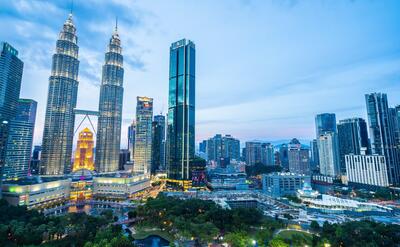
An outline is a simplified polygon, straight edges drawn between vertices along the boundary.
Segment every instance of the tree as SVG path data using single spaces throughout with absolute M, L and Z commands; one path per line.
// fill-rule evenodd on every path
M 310 225 L 310 229 L 313 231 L 318 232 L 320 231 L 320 226 L 318 222 L 314 220 L 313 220 Z
M 270 240 L 269 247 L 289 247 L 289 245 L 282 240 L 280 239 L 273 239 L 271 242 Z

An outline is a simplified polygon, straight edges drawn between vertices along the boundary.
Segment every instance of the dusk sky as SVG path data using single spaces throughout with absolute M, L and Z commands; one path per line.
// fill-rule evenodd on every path
M 183 38 L 191 39 L 196 45 L 196 141 L 208 138 L 217 133 L 233 135 L 243 141 L 257 139 L 270 140 L 290 139 L 294 137 L 308 140 L 314 138 L 314 117 L 316 113 L 335 112 L 338 120 L 351 117 L 366 117 L 364 93 L 381 92 L 387 93 L 390 105 L 400 104 L 400 1 L 366 0 L 317 0 L 313 1 L 281 0 L 260 1 L 242 0 L 176 1 L 168 0 L 74 0 L 73 19 L 77 29 L 80 62 L 79 73 L 78 109 L 98 110 L 99 90 L 104 53 L 114 28 L 116 16 L 123 49 L 125 74 L 122 137 L 122 147 L 126 146 L 127 125 L 135 118 L 136 96 L 154 97 L 154 114 L 167 113 L 169 49 L 171 43 Z M 35 145 L 41 143 L 52 56 L 59 32 L 70 11 L 70 0 L 0 0 L 0 40 L 8 42 L 17 49 L 24 64 L 21 97 L 38 100 L 38 112 L 35 133 Z M 85 122 L 83 128 L 90 124 Z

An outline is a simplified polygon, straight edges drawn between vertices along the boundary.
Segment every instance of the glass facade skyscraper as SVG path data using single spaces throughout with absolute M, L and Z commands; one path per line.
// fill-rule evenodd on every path
M 76 106 L 77 101 L 78 83 L 78 71 L 79 67 L 78 54 L 79 49 L 77 43 L 76 29 L 73 23 L 71 13 L 63 26 L 56 44 L 56 53 L 53 55 L 51 75 L 49 79 L 49 84 L 45 120 L 42 147 L 42 158 L 43 174 L 48 175 L 60 175 L 71 171 L 71 162 L 73 139 L 75 115 L 73 110 Z
M 154 174 L 158 170 L 164 170 L 165 168 L 165 120 L 166 122 L 165 116 L 161 115 L 156 115 L 155 117 L 154 115 L 154 120 L 152 126 L 152 158 L 151 173 Z
M 97 172 L 113 172 L 118 170 L 119 162 L 122 117 L 123 95 L 123 75 L 124 77 L 123 60 L 121 42 L 116 28 L 110 40 L 107 51 L 105 55 L 105 64 L 103 65 L 102 80 L 100 91 L 99 110 L 98 126 L 96 148 L 96 154 L 95 165 Z
M 372 147 L 372 152 L 375 154 L 384 155 L 386 159 L 387 170 L 388 172 L 389 183 L 393 185 L 398 185 L 400 182 L 400 176 L 399 151 L 396 146 L 395 135 L 394 119 L 390 116 L 388 104 L 387 95 L 382 93 L 373 93 L 365 95 L 368 115 L 369 130 Z
M 16 117 L 9 122 L 9 133 L 5 156 L 5 161 L 3 179 L 16 179 L 26 177 L 28 174 L 31 154 L 35 123 L 37 106 L 37 102 L 30 99 L 19 99 L 16 112 Z
M 135 142 L 136 124 L 134 120 L 128 128 L 128 148 L 130 155 L 130 160 L 133 161 L 134 159 L 134 150 Z
M 153 99 L 148 97 L 137 97 L 136 118 L 136 126 L 134 156 L 134 166 L 133 171 L 137 173 L 142 173 L 149 174 L 151 166 L 152 152 L 152 129 L 153 107 Z
M 360 155 L 363 148 L 365 149 L 366 154 L 370 154 L 367 125 L 365 120 L 361 118 L 353 118 L 349 119 L 340 120 L 337 126 L 338 132 L 338 136 L 340 159 L 340 165 L 342 173 L 345 174 L 346 170 L 345 155 L 351 154 Z
M 190 169 L 190 163 L 195 155 L 195 55 L 195 44 L 189 40 L 183 39 L 171 44 L 170 51 L 169 82 L 169 98 L 167 124 L 167 176 L 170 182 L 185 186 L 185 181 L 191 180 Z
M 16 111 L 19 97 L 22 77 L 23 71 L 23 63 L 18 57 L 18 51 L 9 44 L 1 41 L 0 46 L 0 169 L 2 169 L 4 162 L 5 151 L 7 146 L 9 123 L 16 115 Z
M 319 114 L 315 117 L 316 135 L 317 139 L 318 137 L 326 132 L 335 132 L 337 131 L 336 122 L 336 115 L 333 113 L 321 113 L 323 114 Z

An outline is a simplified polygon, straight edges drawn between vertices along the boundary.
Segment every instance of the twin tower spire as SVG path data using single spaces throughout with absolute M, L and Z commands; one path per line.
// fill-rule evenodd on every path
M 78 53 L 79 49 L 77 41 L 76 30 L 73 20 L 72 10 L 64 24 L 56 44 L 56 50 L 52 60 L 52 70 L 49 79 L 49 86 L 44 129 L 42 147 L 42 160 L 40 173 L 44 175 L 62 175 L 71 171 L 71 162 L 73 142 L 75 117 L 74 109 L 76 108 L 78 87 L 78 76 L 79 66 Z M 122 114 L 123 88 L 123 78 L 124 74 L 122 50 L 120 38 L 118 32 L 118 22 L 116 21 L 115 28 L 108 45 L 105 55 L 105 61 L 102 70 L 102 78 L 100 90 L 98 126 L 97 127 L 97 141 L 95 165 L 97 172 L 113 172 L 118 170 Z

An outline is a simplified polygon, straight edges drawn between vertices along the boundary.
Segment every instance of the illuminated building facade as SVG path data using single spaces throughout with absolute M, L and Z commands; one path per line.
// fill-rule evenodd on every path
M 195 44 L 189 40 L 183 39 L 171 44 L 170 51 L 169 84 L 169 98 L 167 124 L 167 177 L 169 181 L 186 189 L 191 180 L 190 173 L 190 163 L 195 154 Z
M 150 172 L 151 164 L 152 142 L 152 128 L 153 106 L 153 99 L 146 97 L 137 97 L 136 118 L 136 126 L 134 156 L 134 166 L 133 171 L 137 173 L 142 173 L 146 174 Z
M 95 162 L 97 172 L 113 172 L 118 170 L 120 145 L 122 116 L 123 94 L 123 74 L 124 76 L 123 61 L 121 42 L 116 28 L 110 40 L 107 51 L 105 55 L 105 64 L 103 65 L 102 80 L 100 91 L 99 112 L 96 149 L 96 158 Z
M 74 161 L 73 166 L 73 171 L 76 171 L 81 169 L 94 170 L 93 147 L 94 149 L 93 133 L 87 128 L 86 128 L 79 133 L 79 138 L 77 142 L 77 147 L 75 153 Z
M 141 191 L 150 187 L 150 174 L 143 174 L 131 175 L 133 174 L 126 175 L 126 177 L 123 173 L 120 177 L 112 176 L 100 176 L 93 178 L 93 194 L 96 199 L 101 199 L 125 200 L 131 197 L 135 194 Z
M 27 206 L 28 209 L 37 209 L 46 208 L 61 204 L 69 200 L 70 192 L 70 187 L 71 183 L 70 179 L 64 178 L 42 178 L 40 179 L 25 179 L 21 181 L 13 182 L 6 183 L 2 185 L 3 197 L 12 205 Z
M 71 171 L 71 162 L 74 126 L 75 116 L 73 110 L 76 106 L 77 101 L 78 83 L 78 71 L 79 67 L 78 54 L 79 49 L 77 43 L 76 29 L 73 23 L 71 13 L 63 26 L 56 44 L 56 52 L 53 56 L 51 75 L 49 79 L 49 84 L 42 147 L 42 158 L 43 174 L 48 175 L 61 175 Z

